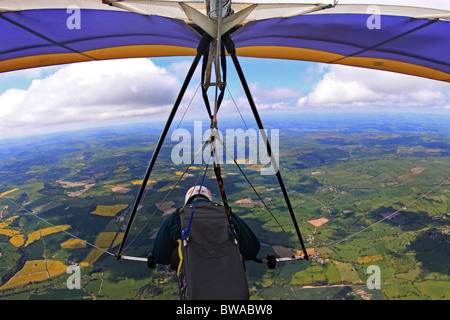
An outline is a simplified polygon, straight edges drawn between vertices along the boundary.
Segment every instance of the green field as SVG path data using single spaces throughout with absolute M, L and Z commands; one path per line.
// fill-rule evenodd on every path
M 274 270 L 252 261 L 246 263 L 248 280 L 252 299 L 429 299 L 450 300 L 449 282 L 450 248 L 449 226 L 450 216 L 450 134 L 443 118 L 400 117 L 389 122 L 383 117 L 347 121 L 341 118 L 326 118 L 318 125 L 308 119 L 294 121 L 272 119 L 269 127 L 280 128 L 280 168 L 307 248 L 314 249 L 316 254 L 308 261 L 279 263 Z M 1 223 L 14 216 L 19 216 L 0 234 L 0 299 L 98 299 L 113 300 L 136 299 L 178 299 L 177 275 L 165 265 L 150 271 L 144 263 L 120 261 L 108 254 L 102 254 L 93 265 L 81 268 L 81 290 L 68 290 L 66 286 L 67 274 L 5 290 L 1 289 L 28 261 L 46 259 L 81 264 L 93 249 L 90 245 L 69 249 L 60 246 L 72 236 L 61 232 L 41 237 L 27 247 L 13 245 L 11 231 L 19 234 L 26 240 L 32 232 L 48 228 L 47 220 L 55 225 L 70 225 L 69 233 L 92 244 L 102 232 L 122 232 L 128 221 L 130 209 L 140 186 L 132 181 L 142 179 L 157 140 L 159 130 L 145 131 L 145 127 L 129 128 L 124 127 L 33 138 L 29 140 L 0 141 L 0 194 L 16 189 L 0 198 Z M 222 169 L 227 196 L 233 210 L 250 225 L 262 242 L 261 258 L 281 247 L 299 249 L 299 244 L 275 176 L 263 176 L 251 165 L 242 165 L 243 170 L 266 203 L 273 216 L 257 201 L 257 197 L 234 164 L 223 164 Z M 179 177 L 173 172 L 184 171 L 186 165 L 174 165 L 170 158 L 170 142 L 166 141 L 129 237 L 125 254 L 145 257 L 151 250 L 154 237 L 165 216 L 157 206 L 171 190 Z M 201 173 L 201 163 L 192 168 L 166 200 L 174 202 L 173 208 L 182 205 L 185 191 L 196 182 Z M 372 264 L 380 268 L 381 290 L 366 287 L 369 274 L 367 270 Z M 221 201 L 212 169 L 205 180 L 216 200 Z M 310 221 L 326 218 L 326 223 L 315 227 Z M 256 202 L 239 204 L 235 201 L 248 198 Z M 118 252 L 116 246 L 106 248 L 112 253 Z M 39 220 L 31 212 L 38 214 Z

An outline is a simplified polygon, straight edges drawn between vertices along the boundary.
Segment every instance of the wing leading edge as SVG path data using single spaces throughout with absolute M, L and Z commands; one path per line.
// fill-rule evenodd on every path
M 233 38 L 238 56 L 301 60 L 355 66 L 403 73 L 443 81 L 450 82 L 450 11 L 414 7 L 318 4 L 276 4 L 232 3 L 234 14 L 223 21 Z M 80 0 L 60 1 L 44 0 L 25 1 L 5 0 L 0 3 L 0 72 L 36 67 L 86 61 L 138 57 L 175 56 L 195 56 L 197 46 L 203 32 L 214 33 L 216 22 L 209 19 L 202 2 L 151 1 L 147 0 L 120 1 Z

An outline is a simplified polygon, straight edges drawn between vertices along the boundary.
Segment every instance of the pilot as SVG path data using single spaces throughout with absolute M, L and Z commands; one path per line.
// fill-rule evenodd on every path
M 224 207 L 212 201 L 212 193 L 204 186 L 193 186 L 186 193 L 184 206 L 179 208 L 164 221 L 159 230 L 154 243 L 152 254 L 156 263 L 170 266 L 178 272 L 181 299 L 227 299 L 226 289 L 219 286 L 220 282 L 226 281 L 228 272 L 229 282 L 236 281 L 247 284 L 242 278 L 241 271 L 232 269 L 243 269 L 245 274 L 244 260 L 255 260 L 260 248 L 259 240 L 246 223 L 240 218 L 231 212 L 231 224 Z M 239 293 L 244 292 L 241 298 L 246 299 L 245 290 L 248 295 L 248 287 L 237 292 L 229 292 L 230 299 L 239 299 Z M 182 242 L 182 232 L 188 225 L 190 226 L 189 236 Z M 192 287 L 190 297 L 185 294 L 186 283 L 182 283 L 187 276 L 188 287 Z M 201 277 L 201 281 L 195 281 L 196 273 Z M 199 286 L 198 282 L 202 283 L 202 289 L 195 290 Z M 182 266 L 184 252 L 184 260 L 190 262 Z M 187 273 L 180 276 L 180 270 Z M 208 275 L 211 279 L 208 287 Z M 201 291 L 200 295 L 195 292 Z M 240 289 L 236 288 L 231 291 Z M 193 221 L 189 224 L 189 220 Z

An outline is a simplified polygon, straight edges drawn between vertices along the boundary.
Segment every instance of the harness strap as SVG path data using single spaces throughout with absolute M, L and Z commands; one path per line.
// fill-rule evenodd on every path
M 206 164 L 205 170 L 203 175 L 199 190 L 199 191 L 196 198 L 193 209 L 191 213 L 187 228 L 184 228 L 181 234 L 181 240 L 186 240 L 189 236 L 189 231 L 192 221 L 195 210 L 198 200 L 203 184 L 206 174 L 208 168 L 208 164 Z
M 214 170 L 218 184 L 218 186 L 227 216 L 232 236 L 235 244 L 237 245 L 238 243 L 238 237 L 233 224 L 232 219 L 231 212 L 232 212 L 227 200 L 227 199 L 221 173 L 220 165 L 214 160 Z M 211 151 L 214 152 L 215 150 Z
M 177 239 L 178 245 L 178 250 L 177 250 L 178 252 L 179 262 L 177 270 L 177 276 L 179 276 L 181 267 L 183 262 L 183 256 L 181 248 L 182 244 L 182 243 L 181 239 Z

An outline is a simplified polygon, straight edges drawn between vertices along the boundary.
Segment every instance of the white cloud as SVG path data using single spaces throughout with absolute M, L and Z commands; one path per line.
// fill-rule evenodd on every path
M 186 76 L 191 66 L 192 62 L 192 61 L 188 60 L 185 60 L 181 61 L 177 61 L 171 64 L 167 67 L 168 71 L 169 71 L 175 75 L 180 79 L 184 79 Z M 194 73 L 191 81 L 196 81 L 196 80 L 200 81 L 201 75 L 201 64 L 200 62 Z
M 19 76 L 27 79 L 29 85 L 16 86 L 0 94 L 0 136 L 5 137 L 44 128 L 39 132 L 54 130 L 71 129 L 74 124 L 78 126 L 95 126 L 107 124 L 123 124 L 137 119 L 140 121 L 165 120 L 180 88 L 181 82 L 189 68 L 190 62 L 179 61 L 161 68 L 148 59 L 123 59 L 119 60 L 80 63 L 39 70 L 31 70 Z M 373 108 L 397 109 L 422 108 L 445 111 L 450 109 L 450 87 L 446 83 L 389 72 L 335 65 L 315 64 L 306 69 L 305 77 L 310 76 L 309 80 L 305 82 L 298 81 L 298 89 L 250 83 L 250 88 L 258 109 L 262 112 L 294 111 L 300 109 L 335 108 L 355 108 L 362 110 Z M 188 88 L 179 110 L 178 119 L 190 103 L 189 111 L 183 119 L 206 117 L 206 111 L 198 85 L 200 76 L 197 69 L 192 84 Z M 227 89 L 220 113 L 236 115 L 235 102 L 242 113 L 250 113 L 247 99 L 242 90 L 231 98 Z M 10 80 L 18 76 L 12 73 L 0 76 L 0 85 L 6 75 Z M 208 91 L 213 108 L 214 87 Z M 276 84 L 276 76 L 271 81 Z M 29 79 L 38 76 L 34 81 Z
M 302 91 L 279 86 L 275 86 L 268 88 L 261 87 L 258 82 L 249 83 L 250 92 L 259 112 L 277 112 L 281 110 L 295 110 L 297 101 L 302 95 Z M 244 114 L 252 114 L 251 109 L 247 98 L 243 90 L 232 93 L 231 90 L 226 90 L 219 112 L 221 116 L 227 115 L 232 116 L 239 116 L 239 113 Z M 201 116 L 204 110 L 203 100 L 195 99 L 195 100 L 199 106 L 197 116 Z M 214 97 L 214 87 L 211 87 L 209 92 L 210 102 Z
M 295 105 L 295 103 L 302 95 L 302 91 L 283 87 L 275 86 L 268 88 L 264 88 L 260 87 L 257 83 L 253 83 L 249 85 L 249 86 L 256 105 L 257 105 L 260 110 L 267 109 L 279 109 L 290 108 Z M 240 97 L 240 103 L 248 105 L 248 100 L 244 97 Z
M 370 108 L 389 108 L 389 109 L 406 107 L 421 108 L 437 108 L 444 109 L 444 106 L 450 103 L 450 88 L 447 83 L 395 73 L 369 69 L 350 67 L 338 65 L 331 65 L 320 81 L 316 83 L 308 94 L 300 98 L 297 105 L 301 107 L 347 107 Z
M 0 130 L 7 130 L 11 128 L 36 128 L 42 126 L 55 125 L 67 123 L 95 121 L 100 122 L 106 119 L 120 119 L 138 116 L 144 116 L 164 112 L 173 104 L 180 85 L 178 78 L 166 70 L 157 66 L 147 59 L 125 59 L 110 61 L 99 61 L 73 64 L 65 66 L 45 78 L 33 80 L 30 86 L 26 89 L 9 89 L 0 96 Z
M 364 84 L 356 79 L 342 79 L 342 75 L 334 71 L 330 71 L 324 75 L 323 79 L 319 82 L 316 85 L 307 97 L 311 105 L 326 105 L 340 103 L 350 103 L 356 101 L 372 101 L 377 99 L 378 95 Z

